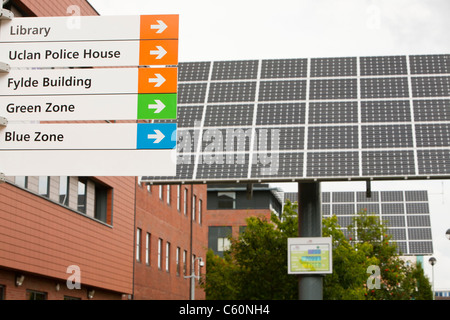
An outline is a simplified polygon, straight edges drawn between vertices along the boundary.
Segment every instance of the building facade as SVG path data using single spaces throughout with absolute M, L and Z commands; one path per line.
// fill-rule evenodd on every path
M 136 244 L 134 294 L 134 299 L 175 299 L 179 300 L 190 299 L 191 285 L 190 277 L 193 271 L 195 276 L 200 276 L 207 270 L 201 266 L 200 261 L 206 262 L 207 229 L 206 202 L 206 185 L 147 185 L 139 182 L 136 193 Z M 198 285 L 198 279 L 194 279 L 195 290 L 194 297 L 198 299 L 205 299 L 204 292 Z

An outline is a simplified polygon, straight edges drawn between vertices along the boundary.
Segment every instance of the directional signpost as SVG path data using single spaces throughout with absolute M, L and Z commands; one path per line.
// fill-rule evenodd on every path
M 143 16 L 95 16 L 73 17 L 19 18 L 0 21 L 0 62 L 6 63 L 5 72 L 0 74 L 0 116 L 4 120 L 0 130 L 0 171 L 6 175 L 93 175 L 106 176 L 163 174 L 169 176 L 176 175 L 176 124 L 132 123 L 106 123 L 127 120 L 177 119 L 178 15 L 147 15 Z M 73 121 L 92 121 L 89 123 L 70 123 Z M 50 121 L 53 123 L 35 123 L 41 121 Z

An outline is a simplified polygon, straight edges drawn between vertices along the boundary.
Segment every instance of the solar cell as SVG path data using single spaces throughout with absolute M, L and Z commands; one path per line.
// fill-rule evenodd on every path
M 365 99 L 382 98 L 404 98 L 409 96 L 408 83 L 408 79 L 405 77 L 394 77 L 392 78 L 365 78 L 361 79 L 361 98 Z
M 307 75 L 307 59 L 273 59 L 269 60 L 262 60 L 261 79 L 287 78 L 305 78 Z
M 351 101 L 346 102 L 315 102 L 309 104 L 309 124 L 343 123 L 358 123 L 358 106 L 357 102 Z
M 209 73 L 211 62 L 194 62 L 190 63 L 178 63 L 178 79 L 180 82 L 191 81 L 207 81 Z
M 444 54 L 442 55 L 414 55 L 410 56 L 411 74 L 415 75 L 420 74 L 431 74 L 450 73 L 450 54 Z
M 241 105 L 211 105 L 207 106 L 206 111 L 204 125 L 205 127 L 228 126 L 251 126 L 253 119 L 253 112 L 254 104 L 243 104 Z
M 312 100 L 336 100 L 357 99 L 357 79 L 332 79 L 316 80 L 314 79 L 310 81 L 310 87 L 309 98 Z
M 365 123 L 384 122 L 410 122 L 411 120 L 410 105 L 408 100 L 380 100 L 376 101 L 361 101 L 361 122 Z
M 196 136 L 187 137 L 189 130 L 181 134 L 178 142 L 183 145 L 176 150 L 198 157 L 197 153 L 238 152 L 246 155 L 250 162 L 235 168 L 228 166 L 228 174 L 221 174 L 219 165 L 211 166 L 201 162 L 191 163 L 189 170 L 183 168 L 183 178 L 145 177 L 141 179 L 156 182 L 177 181 L 202 183 L 206 181 L 238 176 L 242 179 L 271 181 L 276 178 L 283 181 L 318 179 L 414 178 L 444 177 L 450 175 L 450 54 L 432 55 L 410 55 L 321 58 L 272 59 L 227 61 L 184 62 L 179 64 L 177 124 L 179 129 L 195 129 Z M 227 139 L 228 129 L 245 131 L 245 135 L 237 137 L 232 143 Z M 156 120 L 153 122 L 173 122 L 173 120 Z
M 305 124 L 305 103 L 265 103 L 263 104 L 258 104 L 257 110 L 256 121 L 256 125 L 278 125 Z
M 406 75 L 408 71 L 407 68 L 406 56 L 388 56 L 386 57 L 361 57 L 360 62 L 361 76 L 368 76 L 391 75 Z
M 259 90 L 259 94 L 258 101 L 280 101 L 305 100 L 306 96 L 306 80 L 280 80 L 272 81 L 268 80 L 266 81 L 261 81 Z
M 450 121 L 450 99 L 436 99 L 434 100 L 414 100 L 414 115 L 415 121 Z
M 332 77 L 353 76 L 357 76 L 357 59 L 353 57 L 344 57 L 342 58 L 315 58 L 311 59 L 311 77 Z
M 212 82 L 210 85 L 208 100 L 208 102 L 253 102 L 255 97 L 256 82 Z
M 433 252 L 433 245 L 432 241 L 411 241 L 409 244 L 409 253 L 419 255 L 423 254 L 424 255 L 429 254 Z
M 214 62 L 212 73 L 212 80 L 220 80 L 243 79 L 256 79 L 257 75 L 258 67 L 258 60 L 250 60 L 248 61 L 222 61 Z

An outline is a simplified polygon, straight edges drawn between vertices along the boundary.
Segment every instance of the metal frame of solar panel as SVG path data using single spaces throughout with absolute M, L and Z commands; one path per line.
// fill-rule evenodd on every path
M 433 254 L 433 249 L 431 225 L 428 197 L 428 192 L 425 190 L 409 190 L 405 191 L 373 191 L 370 198 L 366 198 L 366 192 L 358 191 L 342 191 L 322 192 L 322 216 L 326 218 L 336 214 L 338 222 L 347 237 L 350 236 L 346 228 L 351 223 L 355 213 L 363 211 L 378 217 L 383 224 L 387 229 L 387 233 L 392 236 L 392 242 L 396 242 L 399 253 L 406 255 L 428 255 Z M 287 192 L 284 197 L 292 202 L 297 201 L 297 193 Z
M 251 182 L 276 181 L 397 179 L 412 178 L 448 178 L 450 174 L 450 54 L 427 55 L 286 59 L 235 61 L 219 61 L 179 63 L 178 109 L 177 175 L 173 177 L 142 177 L 143 181 L 155 183 L 203 183 L 215 181 Z

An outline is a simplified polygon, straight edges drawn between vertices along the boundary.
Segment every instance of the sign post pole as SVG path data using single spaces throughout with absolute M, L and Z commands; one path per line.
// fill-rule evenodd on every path
M 308 182 L 300 182 L 298 185 L 298 237 L 321 237 L 322 233 L 321 202 L 321 193 L 320 182 L 306 183 Z M 301 274 L 299 277 L 298 287 L 299 293 L 299 300 L 323 300 L 323 274 L 310 274 L 312 275 Z

